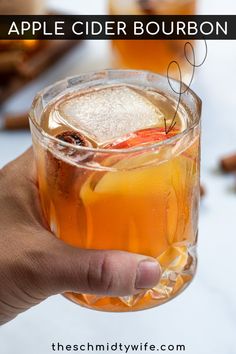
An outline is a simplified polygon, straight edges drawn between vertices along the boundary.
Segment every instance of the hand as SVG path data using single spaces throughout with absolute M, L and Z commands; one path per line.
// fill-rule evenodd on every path
M 51 295 L 70 291 L 113 296 L 123 296 L 138 293 L 140 289 L 153 287 L 159 282 L 161 272 L 159 265 L 154 259 L 141 255 L 118 251 L 85 250 L 71 247 L 55 237 L 50 231 L 43 217 L 40 206 L 32 148 L 21 156 L 0 170 L 0 325 L 12 319 L 20 313 L 39 303 Z

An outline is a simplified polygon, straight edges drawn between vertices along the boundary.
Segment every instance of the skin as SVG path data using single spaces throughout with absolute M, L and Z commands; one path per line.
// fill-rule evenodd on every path
M 68 291 L 82 292 L 92 294 L 115 296 L 122 296 L 136 294 L 142 289 L 154 287 L 160 281 L 161 271 L 156 260 L 146 256 L 118 251 L 103 251 L 78 249 L 67 245 L 52 234 L 44 220 L 40 206 L 36 174 L 32 149 L 30 149 L 21 156 L 0 170 L 0 324 L 6 323 L 33 306 L 38 304 L 50 296 Z

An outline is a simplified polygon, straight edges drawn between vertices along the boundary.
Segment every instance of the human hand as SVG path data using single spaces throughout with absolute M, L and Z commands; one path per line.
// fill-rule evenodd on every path
M 75 248 L 68 245 L 54 236 L 49 229 L 43 217 L 40 206 L 35 168 L 33 160 L 33 152 L 31 148 L 21 156 L 0 170 L 0 325 L 12 319 L 22 312 L 39 303 L 51 295 L 68 291 L 115 296 L 122 296 L 135 294 L 146 288 L 151 288 L 157 284 L 160 278 L 161 270 L 155 259 L 141 255 L 118 251 L 111 251 L 89 250 Z

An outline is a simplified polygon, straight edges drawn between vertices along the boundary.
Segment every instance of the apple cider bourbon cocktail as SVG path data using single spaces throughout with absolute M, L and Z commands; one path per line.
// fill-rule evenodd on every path
M 142 254 L 156 258 L 162 267 L 162 277 L 160 283 L 153 289 L 142 291 L 138 295 L 122 297 L 112 297 L 73 293 L 65 293 L 67 297 L 77 303 L 90 308 L 108 311 L 129 311 L 149 308 L 170 300 L 187 286 L 195 273 L 196 263 L 196 246 L 198 222 L 199 187 L 199 155 L 200 115 L 201 103 L 198 97 L 190 90 L 183 94 L 176 116 L 177 97 L 170 87 L 166 78 L 149 72 L 135 71 L 108 70 L 89 74 L 83 74 L 57 83 L 38 94 L 34 101 L 30 116 L 31 129 L 38 172 L 39 191 L 44 215 L 53 233 L 63 241 L 75 247 L 90 249 L 121 250 Z M 170 123 L 175 115 L 175 125 Z

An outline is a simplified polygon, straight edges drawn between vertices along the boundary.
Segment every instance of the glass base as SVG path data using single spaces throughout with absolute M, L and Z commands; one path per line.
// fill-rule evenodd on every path
M 163 267 L 163 271 L 161 280 L 155 288 L 145 291 L 133 296 L 117 297 L 112 297 L 72 293 L 69 292 L 64 294 L 65 297 L 74 302 L 82 306 L 90 309 L 111 312 L 126 312 L 142 310 L 158 306 L 172 299 L 182 292 L 191 282 L 196 271 L 197 260 L 196 251 L 196 246 L 192 246 L 184 251 L 183 252 L 183 247 L 178 247 L 178 250 L 173 250 L 174 247 L 168 250 L 168 255 L 170 258 L 170 252 L 175 253 L 176 257 L 171 261 L 167 269 Z M 163 255 L 158 258 L 159 263 L 164 256 Z M 182 254 L 180 254 L 180 249 L 182 250 Z

